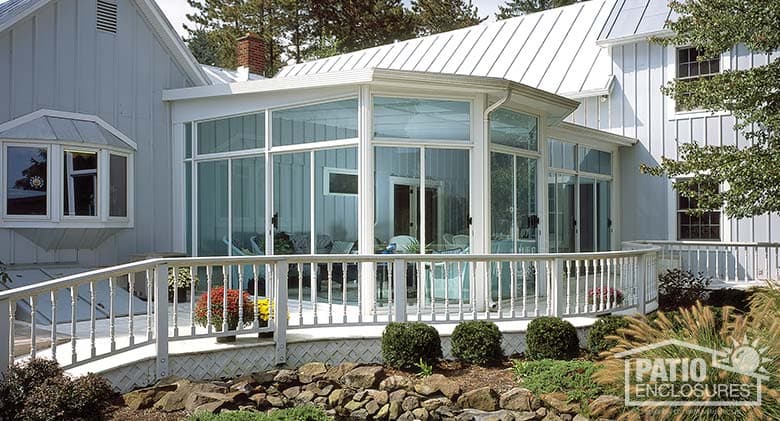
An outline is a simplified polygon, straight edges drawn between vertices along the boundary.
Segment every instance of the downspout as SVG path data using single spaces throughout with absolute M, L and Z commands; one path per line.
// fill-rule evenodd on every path
M 485 123 L 483 127 L 485 127 L 485 135 L 489 134 L 488 124 L 489 120 L 489 114 L 502 105 L 508 101 L 511 97 L 511 89 L 507 88 L 504 96 L 486 108 L 484 112 L 483 119 Z M 487 139 L 488 135 L 483 138 Z

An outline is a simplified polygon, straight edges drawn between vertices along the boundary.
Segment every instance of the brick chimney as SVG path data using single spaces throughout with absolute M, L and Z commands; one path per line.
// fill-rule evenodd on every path
M 237 66 L 248 68 L 249 72 L 260 75 L 264 74 L 266 64 L 264 43 L 258 35 L 251 33 L 247 33 L 246 35 L 237 39 L 236 54 Z

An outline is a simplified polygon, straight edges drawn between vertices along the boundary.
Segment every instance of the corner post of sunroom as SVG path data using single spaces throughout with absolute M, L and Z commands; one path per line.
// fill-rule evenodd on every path
M 471 184 L 471 226 L 473 243 L 472 252 L 476 254 L 490 254 L 490 248 L 490 207 L 489 142 L 489 103 L 487 93 L 476 96 L 474 103 L 472 134 L 474 141 L 474 146 L 472 159 Z M 485 311 L 485 295 L 490 288 L 486 283 L 486 275 L 488 268 L 484 262 L 475 262 L 476 267 L 473 285 L 474 289 L 474 305 L 476 311 Z
M 359 222 L 359 233 L 358 250 L 360 255 L 374 255 L 374 154 L 371 145 L 372 129 L 372 109 L 370 89 L 369 85 L 360 85 L 359 90 L 359 121 L 358 170 L 359 174 L 358 181 L 359 198 L 358 202 Z M 372 262 L 361 263 L 360 289 L 360 310 L 363 317 L 371 316 L 375 310 L 375 273 Z

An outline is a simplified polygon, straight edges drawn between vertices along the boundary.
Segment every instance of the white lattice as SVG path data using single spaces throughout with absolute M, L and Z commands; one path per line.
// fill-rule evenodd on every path
M 372 362 L 381 362 L 381 343 L 379 338 L 371 339 L 338 339 L 319 341 L 292 343 L 288 344 L 288 366 L 297 366 L 307 362 L 318 361 L 333 365 L 348 361 L 353 362 L 371 363 Z
M 104 377 L 118 390 L 123 393 L 133 390 L 140 387 L 148 386 L 156 381 L 156 362 L 152 359 L 145 359 L 125 366 L 119 367 L 103 372 L 99 373 Z
M 225 377 L 231 377 L 247 373 L 267 370 L 273 367 L 275 362 L 274 346 L 266 344 L 259 344 L 256 346 L 205 352 L 170 356 L 169 371 L 174 376 L 193 379 L 213 379 Z

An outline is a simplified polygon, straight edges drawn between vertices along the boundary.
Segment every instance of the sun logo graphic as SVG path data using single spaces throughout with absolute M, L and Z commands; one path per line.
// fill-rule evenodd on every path
M 769 380 L 769 373 L 762 365 L 771 360 L 765 356 L 769 348 L 761 347 L 758 339 L 751 341 L 744 337 L 740 339 L 731 338 L 731 345 L 720 349 L 714 349 L 674 339 L 667 340 L 616 354 L 615 357 L 624 359 L 625 375 L 625 400 L 627 406 L 708 406 L 713 407 L 736 406 L 761 406 L 762 382 Z M 665 352 L 666 347 L 675 347 L 674 352 Z M 664 357 L 669 355 L 679 356 L 675 358 Z

